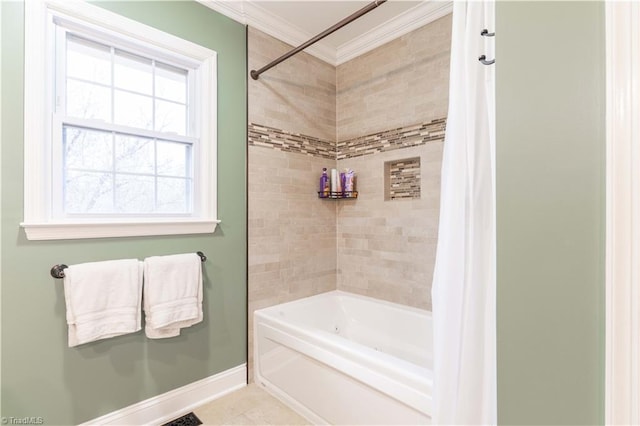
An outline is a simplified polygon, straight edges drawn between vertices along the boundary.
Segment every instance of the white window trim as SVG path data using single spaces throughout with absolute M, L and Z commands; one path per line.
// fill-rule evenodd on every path
M 213 233 L 218 223 L 217 216 L 217 120 L 198 116 L 200 142 L 194 177 L 197 183 L 195 200 L 200 199 L 199 210 L 201 214 L 198 218 L 173 218 L 56 220 L 51 217 L 50 195 L 51 166 L 48 162 L 51 153 L 43 141 L 50 140 L 51 118 L 49 102 L 53 88 L 48 81 L 54 66 L 50 58 L 40 53 L 30 53 L 47 51 L 47 21 L 49 13 L 60 14 L 112 31 L 134 38 L 144 43 L 166 49 L 201 63 L 197 85 L 213 96 L 200 98 L 201 102 L 208 102 L 197 109 L 204 112 L 210 117 L 217 117 L 217 83 L 216 79 L 217 59 L 216 52 L 82 1 L 56 0 L 26 0 L 25 5 L 24 167 L 24 220 L 21 224 L 29 240 L 46 240 Z
M 607 1 L 605 5 L 606 17 L 607 120 L 606 225 L 606 314 L 605 395 L 605 424 L 616 425 L 640 424 L 640 171 L 638 166 L 640 157 L 640 4 L 633 2 L 621 2 Z

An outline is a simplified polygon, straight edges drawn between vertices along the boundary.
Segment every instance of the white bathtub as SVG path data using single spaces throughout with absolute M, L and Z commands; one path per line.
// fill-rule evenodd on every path
M 429 424 L 431 411 L 432 369 L 432 318 L 430 312 L 344 292 L 335 291 L 259 310 L 254 313 L 254 338 L 255 382 L 315 424 Z

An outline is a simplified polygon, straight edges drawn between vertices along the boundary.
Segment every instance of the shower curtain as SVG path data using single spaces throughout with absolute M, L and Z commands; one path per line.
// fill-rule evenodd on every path
M 494 32 L 494 1 L 471 1 L 454 1 L 451 55 L 449 106 L 443 158 L 438 244 L 432 289 L 434 332 L 434 359 L 433 424 L 497 424 L 496 391 L 496 319 L 495 266 L 496 262 L 495 193 L 495 65 L 484 65 L 477 59 L 484 53 L 488 59 L 494 59 L 494 37 L 480 36 L 483 29 Z

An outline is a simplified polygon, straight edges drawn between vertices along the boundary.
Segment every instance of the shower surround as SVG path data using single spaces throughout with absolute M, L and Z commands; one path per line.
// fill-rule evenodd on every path
M 249 330 L 253 329 L 253 312 L 257 309 L 337 289 L 425 309 L 431 309 L 430 290 L 437 237 L 441 160 L 448 92 L 451 16 L 448 15 L 337 67 L 302 52 L 263 74 L 257 82 L 249 78 L 248 216 L 249 220 Z M 413 172 L 419 180 L 420 194 L 405 198 L 385 200 L 385 163 L 419 158 L 419 171 Z M 323 167 L 356 170 L 359 195 L 357 200 L 322 200 L 317 197 L 318 180 Z M 248 69 L 256 69 L 290 50 L 291 46 L 250 27 L 248 34 Z M 253 378 L 252 333 L 249 333 L 249 378 Z

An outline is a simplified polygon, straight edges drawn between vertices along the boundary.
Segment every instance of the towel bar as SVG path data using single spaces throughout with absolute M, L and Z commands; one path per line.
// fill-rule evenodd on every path
M 60 265 L 55 265 L 51 268 L 50 273 L 52 277 L 58 279 L 62 279 L 65 277 L 64 270 L 65 269 L 69 267 L 65 264 L 58 264 Z M 206 255 L 203 252 L 199 251 L 195 253 L 200 257 L 200 258 L 202 262 L 205 262 L 207 259 Z

